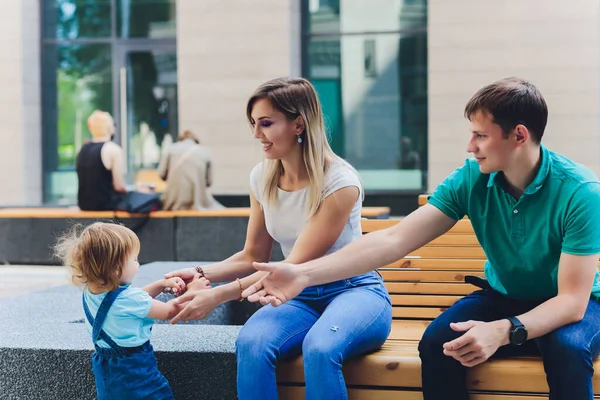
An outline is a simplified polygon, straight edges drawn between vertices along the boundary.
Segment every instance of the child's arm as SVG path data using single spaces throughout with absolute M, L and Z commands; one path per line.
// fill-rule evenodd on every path
M 176 277 L 172 277 L 174 278 L 161 279 L 150 284 L 141 289 L 145 291 L 153 298 L 157 296 L 162 293 L 165 288 L 170 288 L 172 293 L 176 295 L 185 291 L 186 285 L 182 278 Z
M 181 311 L 186 305 L 180 305 L 171 300 L 171 301 L 165 303 L 158 300 L 152 300 L 151 308 L 146 318 L 151 318 L 161 320 L 167 320 L 171 319 Z

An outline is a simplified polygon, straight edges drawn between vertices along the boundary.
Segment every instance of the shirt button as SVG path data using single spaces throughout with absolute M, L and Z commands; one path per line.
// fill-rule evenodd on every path
M 513 211 L 514 214 L 518 214 L 519 211 L 516 209 L 514 210 Z

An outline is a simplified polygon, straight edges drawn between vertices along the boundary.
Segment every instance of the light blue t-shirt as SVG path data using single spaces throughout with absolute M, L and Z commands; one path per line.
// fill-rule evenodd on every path
M 136 347 L 142 345 L 150 339 L 151 335 L 151 329 L 155 319 L 147 318 L 152 304 L 152 297 L 146 292 L 138 288 L 129 287 L 123 290 L 115 300 L 108 313 L 102 328 L 116 344 L 122 347 Z M 97 295 L 90 292 L 85 287 L 83 294 L 88 307 L 93 318 L 96 318 L 97 311 L 108 292 Z M 108 344 L 99 338 L 97 345 L 103 348 L 111 348 Z M 86 317 L 85 322 L 88 333 L 92 336 L 92 327 L 89 323 Z

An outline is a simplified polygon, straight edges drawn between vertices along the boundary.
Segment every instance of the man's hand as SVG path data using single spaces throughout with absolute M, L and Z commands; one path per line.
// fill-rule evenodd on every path
M 184 309 L 177 314 L 170 322 L 172 325 L 180 321 L 199 320 L 207 317 L 215 308 L 219 304 L 217 298 L 216 299 L 214 288 L 209 290 L 189 291 L 185 293 L 185 294 L 174 300 L 178 304 L 183 304 L 187 302 Z
M 500 347 L 509 343 L 509 332 L 511 325 L 509 320 L 499 320 L 491 322 L 470 321 L 455 323 L 451 323 L 450 326 L 454 331 L 461 332 L 465 332 L 462 336 L 443 345 L 445 355 L 452 357 L 461 363 L 464 367 L 473 367 L 489 359 Z
M 263 305 L 270 304 L 275 307 L 280 305 L 292 299 L 302 292 L 308 285 L 308 279 L 299 270 L 296 265 L 283 263 L 260 263 L 254 262 L 253 267 L 260 271 L 270 272 L 260 280 L 242 292 L 242 296 L 246 298 L 251 302 L 259 302 Z

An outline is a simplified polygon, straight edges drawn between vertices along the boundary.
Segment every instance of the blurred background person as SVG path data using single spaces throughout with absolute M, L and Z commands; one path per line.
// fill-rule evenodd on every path
M 115 124 L 111 115 L 107 112 L 96 110 L 89 116 L 87 124 L 93 139 L 82 146 L 76 160 L 76 170 L 78 178 L 78 205 L 81 210 L 95 211 L 114 210 L 127 191 L 125 181 L 124 153 L 122 148 L 111 140 L 115 131 Z
M 412 148 L 411 139 L 404 135 L 401 139 L 401 149 L 398 164 L 399 169 L 416 170 L 421 170 L 421 165 L 420 156 L 418 152 Z
M 164 210 L 182 210 L 191 209 L 198 210 L 216 209 L 224 207 L 210 194 L 209 188 L 212 184 L 212 171 L 209 153 L 208 149 L 201 145 L 199 140 L 190 130 L 186 130 L 181 133 L 177 142 L 170 146 L 163 156 L 158 167 L 158 175 L 168 183 L 162 198 Z

